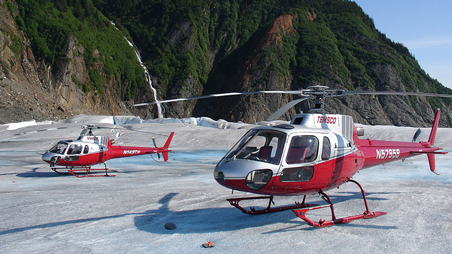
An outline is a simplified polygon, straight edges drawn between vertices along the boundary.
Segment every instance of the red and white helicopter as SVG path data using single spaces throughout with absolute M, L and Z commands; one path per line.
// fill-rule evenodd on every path
M 161 153 L 165 162 L 168 160 L 168 154 L 171 150 L 168 149 L 173 136 L 174 132 L 171 133 L 163 147 L 157 147 L 153 138 L 154 147 L 117 146 L 113 146 L 115 141 L 106 136 L 95 136 L 92 132 L 92 128 L 99 128 L 92 125 L 86 125 L 82 127 L 82 131 L 77 140 L 66 140 L 60 141 L 42 155 L 42 160 L 50 164 L 51 169 L 59 174 L 63 174 L 59 170 L 63 169 L 67 170 L 69 174 L 79 177 L 110 176 L 114 176 L 107 173 L 108 169 L 104 162 L 110 159 L 157 153 L 159 158 Z M 103 163 L 104 169 L 92 169 L 91 166 Z M 100 171 L 105 171 L 105 175 L 93 174 L 90 173 L 97 173 Z
M 354 94 L 389 95 L 406 95 L 448 97 L 452 95 L 403 92 L 380 92 L 329 90 L 324 86 L 315 86 L 301 91 L 267 91 L 219 94 L 161 101 L 159 103 L 235 95 L 267 93 L 279 93 L 300 94 L 302 98 L 289 102 L 271 116 L 268 120 L 275 120 L 291 107 L 306 99 L 316 99 L 316 107 L 310 112 L 294 116 L 290 124 L 256 127 L 247 132 L 225 156 L 217 164 L 214 171 L 214 178 L 220 184 L 230 189 L 266 195 L 262 196 L 228 199 L 231 204 L 245 213 L 254 215 L 282 211 L 290 209 L 299 217 L 312 226 L 323 227 L 346 223 L 354 220 L 371 218 L 387 214 L 384 212 L 371 212 L 368 207 L 365 193 L 361 185 L 352 178 L 359 170 L 370 167 L 423 154 L 427 155 L 431 171 L 435 171 L 435 154 L 447 154 L 434 145 L 440 114 L 438 109 L 428 141 L 416 143 L 416 139 L 420 133 L 419 129 L 412 142 L 400 142 L 362 139 L 358 137 L 364 135 L 364 129 L 356 128 L 351 116 L 324 113 L 323 104 L 325 98 Z M 331 200 L 325 192 L 348 182 L 353 182 L 360 188 L 366 210 L 361 214 L 340 218 L 336 218 Z M 295 196 L 304 195 L 303 201 L 288 206 L 278 207 L 271 207 L 274 196 Z M 322 220 L 315 222 L 305 216 L 308 211 L 327 207 L 331 209 L 332 220 Z M 240 200 L 269 199 L 268 206 L 264 209 L 250 208 L 246 209 L 239 204 Z M 305 203 L 306 195 L 319 193 L 329 204 L 321 206 Z M 148 105 L 153 103 L 136 104 L 136 106 Z

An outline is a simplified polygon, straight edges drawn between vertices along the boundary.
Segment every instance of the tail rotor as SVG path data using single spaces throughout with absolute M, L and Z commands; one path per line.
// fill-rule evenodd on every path
M 156 144 L 155 139 L 156 138 L 152 137 L 152 140 L 155 148 L 158 148 Z M 160 161 L 161 158 L 160 153 L 157 153 L 158 158 Z
M 172 131 L 168 138 L 164 146 L 162 147 L 158 147 L 156 144 L 154 137 L 152 139 L 155 149 L 156 147 L 156 152 L 159 160 L 160 159 L 161 159 L 160 153 L 161 153 L 165 162 L 168 161 L 168 152 L 172 151 L 168 149 L 174 134 Z

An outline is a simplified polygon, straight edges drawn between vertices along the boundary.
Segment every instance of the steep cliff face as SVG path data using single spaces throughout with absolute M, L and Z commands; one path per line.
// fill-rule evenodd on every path
M 223 60 L 217 63 L 210 75 L 210 79 L 213 84 L 205 90 L 205 94 L 218 93 L 226 91 L 249 91 L 272 90 L 292 90 L 291 84 L 293 79 L 292 73 L 287 73 L 287 76 L 280 75 L 279 70 L 285 68 L 274 61 L 274 57 L 283 50 L 283 37 L 289 35 L 294 29 L 292 21 L 299 15 L 291 15 L 287 14 L 279 17 L 265 30 L 257 34 L 253 40 L 249 43 L 238 49 Z M 197 116 L 206 115 L 216 118 L 220 118 L 235 121 L 255 122 L 264 120 L 280 107 L 290 101 L 290 97 L 286 95 L 255 95 L 251 96 L 246 96 L 204 100 L 199 102 L 194 112 Z M 294 109 L 285 114 L 289 117 L 295 113 Z
M 0 123 L 23 121 L 35 119 L 39 121 L 64 118 L 76 114 L 94 114 L 117 115 L 131 114 L 119 97 L 114 88 L 117 81 L 113 78 L 108 81 L 101 65 L 96 66 L 92 69 L 98 69 L 105 81 L 102 94 L 82 90 L 80 84 L 89 83 L 88 71 L 84 59 L 85 47 L 79 43 L 75 37 L 70 37 L 67 42 L 67 46 L 64 50 L 64 58 L 51 66 L 42 60 L 38 60 L 33 53 L 28 39 L 15 23 L 14 18 L 17 14 L 17 6 L 15 2 L 0 0 L 0 96 Z M 97 57 L 103 57 L 96 52 Z
M 267 90 L 299 90 L 314 85 L 328 86 L 332 89 L 448 93 L 452 92 L 427 75 L 404 46 L 393 42 L 375 28 L 371 19 L 353 2 L 345 0 L 306 0 L 298 1 L 276 0 L 246 1 L 222 0 L 195 1 L 117 0 L 57 1 L 24 0 L 0 0 L 0 108 L 0 122 L 31 120 L 57 119 L 75 114 L 134 114 L 146 118 L 157 118 L 156 106 L 132 108 L 123 105 L 154 101 L 153 94 L 144 78 L 144 73 L 132 49 L 124 39 L 124 34 L 136 44 L 152 77 L 152 83 L 161 99 L 199 96 L 214 93 Z M 365 124 L 388 124 L 418 126 L 429 126 L 433 120 L 434 111 L 439 107 L 444 112 L 441 122 L 441 126 L 452 126 L 451 100 L 434 98 L 391 96 L 350 96 L 326 101 L 327 112 L 353 115 L 355 121 Z M 291 95 L 252 95 L 164 104 L 164 117 L 206 116 L 234 121 L 256 122 L 267 119 L 275 110 L 295 98 Z M 296 112 L 309 109 L 309 103 L 303 103 L 286 112 L 281 118 L 289 120 Z M 115 21 L 117 29 L 111 25 L 110 20 Z
M 445 88 L 422 70 L 415 59 L 403 45 L 393 42 L 375 28 L 373 22 L 354 2 L 337 0 L 305 1 L 284 6 L 270 1 L 257 2 L 213 1 L 190 6 L 181 5 L 175 10 L 170 3 L 149 1 L 147 8 L 163 10 L 147 24 L 150 28 L 161 27 L 165 29 L 154 29 L 154 44 L 164 48 L 164 52 L 157 47 L 145 48 L 148 58 L 147 62 L 159 87 L 159 97 L 163 99 L 195 96 L 226 92 L 269 90 L 298 90 L 314 85 L 328 86 L 333 89 L 384 91 L 403 91 L 451 93 L 450 89 Z M 450 102 L 435 98 L 392 96 L 351 96 L 343 98 L 326 100 L 327 112 L 352 115 L 356 121 L 365 124 L 388 124 L 418 126 L 431 126 L 436 108 L 441 108 L 444 113 L 441 122 L 442 126 L 452 126 Z M 286 95 L 249 95 L 245 96 L 200 100 L 196 102 L 184 102 L 165 105 L 167 117 L 206 116 L 234 121 L 256 122 L 264 120 L 293 97 Z M 148 17 L 151 13 L 132 8 L 128 11 L 110 15 L 116 19 L 129 20 L 135 15 Z M 296 112 L 310 108 L 306 102 L 287 112 L 282 118 L 289 120 Z M 123 23 L 129 30 L 133 30 L 133 23 Z M 98 6 L 107 13 L 112 13 L 111 9 Z M 134 38 L 145 40 L 137 33 Z M 164 25 L 160 20 L 167 20 Z
M 56 94 L 51 95 L 46 90 L 41 79 L 47 80 L 50 78 L 44 74 L 49 71 L 42 62 L 37 62 L 29 46 L 29 42 L 17 28 L 5 2 L 0 0 L 0 62 L 1 66 L 0 73 L 0 118 L 1 123 L 21 121 L 35 119 L 40 120 L 63 117 L 72 114 L 58 100 Z
M 406 67 L 405 59 L 393 49 L 375 39 L 357 35 L 355 37 L 346 35 L 352 41 L 358 45 L 357 49 L 352 49 L 363 55 L 372 55 L 371 57 L 363 56 L 358 69 L 345 59 L 349 53 L 337 35 L 331 35 L 333 42 L 330 46 L 328 42 L 322 43 L 333 51 L 328 59 L 318 55 L 310 56 L 308 50 L 319 50 L 308 46 L 312 37 L 317 35 L 309 29 L 316 25 L 316 12 L 311 10 L 278 16 L 268 28 L 257 35 L 252 44 L 243 46 L 230 55 L 233 60 L 224 59 L 211 74 L 211 79 L 215 84 L 212 89 L 206 89 L 205 94 L 229 91 L 286 90 L 298 90 L 314 85 L 328 86 L 332 89 L 341 89 L 352 90 L 356 89 L 388 91 L 430 91 L 436 82 L 422 72 L 414 79 L 404 78 L 401 69 Z M 433 107 L 431 101 L 423 97 L 385 96 L 350 96 L 337 99 L 329 99 L 325 102 L 327 112 L 352 115 L 357 122 L 368 124 L 389 124 L 415 126 L 428 126 L 432 123 L 435 109 L 441 107 L 444 113 L 441 121 L 443 125 L 451 125 L 451 108 L 445 101 L 437 100 Z M 214 118 L 222 118 L 235 121 L 255 122 L 264 120 L 293 97 L 286 95 L 251 95 L 247 96 L 200 101 L 194 112 L 195 115 L 207 115 Z M 306 102 L 287 112 L 282 118 L 288 120 L 297 112 L 310 109 Z M 299 51 L 291 60 L 288 56 L 295 48 Z M 316 66 L 317 75 L 312 77 L 312 65 Z M 380 57 L 388 60 L 375 62 L 372 58 Z M 323 35 L 333 32 L 329 29 L 323 28 Z M 338 27 L 345 34 L 346 27 Z M 330 49 L 320 49 L 319 52 L 326 52 Z M 333 54 L 339 55 L 338 59 L 334 59 Z M 425 89 L 420 90 L 418 84 Z

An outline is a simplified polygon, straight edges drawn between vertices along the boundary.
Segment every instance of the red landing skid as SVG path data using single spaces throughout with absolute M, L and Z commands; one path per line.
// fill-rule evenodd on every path
M 73 168 L 67 169 L 69 174 L 73 175 L 80 178 L 89 177 L 114 177 L 115 175 L 108 174 L 108 169 L 105 163 L 103 163 L 104 165 L 104 169 L 93 169 L 89 166 L 82 167 L 75 169 Z M 65 173 L 62 173 L 56 170 L 58 168 L 52 168 L 52 170 L 59 174 L 63 175 Z M 98 174 L 104 172 L 106 174 Z
M 274 196 L 261 196 L 259 197 L 250 197 L 240 198 L 228 199 L 226 200 L 230 202 L 230 204 L 234 206 L 243 212 L 251 215 L 255 215 L 269 213 L 295 209 L 300 208 L 310 207 L 317 206 L 316 204 L 305 204 L 306 195 L 301 203 L 297 202 L 296 201 L 294 205 L 283 206 L 279 207 L 271 207 L 272 202 L 274 206 L 273 197 Z M 239 202 L 243 200 L 253 200 L 255 199 L 269 199 L 269 202 L 267 208 L 263 209 L 256 210 L 254 207 L 250 207 L 250 209 L 248 210 L 239 205 Z
M 334 211 L 333 205 L 329 197 L 325 193 L 321 192 L 320 193 L 329 204 L 321 206 L 313 207 L 297 210 L 292 210 L 296 215 L 308 223 L 309 225 L 320 228 L 341 224 L 344 224 L 354 220 L 374 218 L 383 215 L 387 212 L 370 212 L 367 203 L 364 190 L 359 183 L 353 180 L 348 180 L 358 185 L 361 190 L 366 210 L 363 214 L 353 215 L 355 216 L 350 216 L 342 218 L 336 218 Z M 306 212 L 312 210 L 320 209 L 330 207 L 332 216 L 332 219 L 327 221 L 321 219 L 319 222 L 314 222 L 306 217 Z

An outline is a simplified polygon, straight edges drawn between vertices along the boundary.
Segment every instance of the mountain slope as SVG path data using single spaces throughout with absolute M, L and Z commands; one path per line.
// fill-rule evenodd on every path
M 0 122 L 21 121 L 33 119 L 39 120 L 64 118 L 76 114 L 131 114 L 123 102 L 139 96 L 146 98 L 151 94 L 146 84 L 143 70 L 136 58 L 133 48 L 129 46 L 122 33 L 118 30 L 88 1 L 82 1 L 84 6 L 79 5 L 81 1 L 62 1 L 46 1 L 32 0 L 24 1 L 0 0 L 1 17 L 0 22 L 0 57 L 1 69 L 0 92 L 4 95 L 0 101 Z
M 301 89 L 313 85 L 324 85 L 334 88 L 353 90 L 406 91 L 451 93 L 450 89 L 444 87 L 425 73 L 411 54 L 403 45 L 393 42 L 376 29 L 371 18 L 366 15 L 356 3 L 342 0 L 266 1 L 142 1 L 126 1 L 129 8 L 118 8 L 119 1 L 100 1 L 93 2 L 105 15 L 123 25 L 130 33 L 140 47 L 159 88 L 159 98 L 164 99 L 232 91 L 279 90 Z M 394 96 L 358 96 L 327 101 L 327 111 L 350 114 L 359 122 L 373 124 L 419 125 L 423 126 L 430 125 L 436 108 L 441 108 L 445 113 L 441 123 L 451 125 L 449 101 L 433 98 L 413 98 Z M 167 116 L 184 117 L 193 114 L 199 116 L 203 115 L 229 120 L 250 122 L 263 120 L 291 98 L 281 95 L 252 95 L 239 97 L 179 103 L 165 106 Z M 285 115 L 286 120 L 295 113 L 294 109 Z
M 278 90 L 295 90 L 314 85 L 324 85 L 334 88 L 353 90 L 408 91 L 438 93 L 452 93 L 425 73 L 404 45 L 393 42 L 376 29 L 372 20 L 355 2 L 344 0 L 264 0 L 260 1 L 216 0 L 144 0 L 140 1 L 132 0 L 0 0 L 3 21 L 0 31 L 2 45 L 2 71 L 7 78 L 0 82 L 15 82 L 13 76 L 25 76 L 15 80 L 40 88 L 44 94 L 56 99 L 56 104 L 49 103 L 50 99 L 42 99 L 41 105 L 47 105 L 56 118 L 72 114 L 136 114 L 146 118 L 158 117 L 156 107 L 127 108 L 126 104 L 153 101 L 153 94 L 144 77 L 144 73 L 124 35 L 135 44 L 152 76 L 153 86 L 157 88 L 159 100 L 235 91 Z M 326 109 L 331 113 L 351 114 L 357 122 L 365 124 L 387 124 L 417 126 L 429 126 L 433 120 L 433 112 L 440 107 L 444 113 L 441 122 L 442 126 L 452 126 L 450 100 L 431 98 L 392 96 L 354 96 L 326 101 Z M 250 95 L 246 96 L 172 103 L 164 105 L 166 117 L 207 116 L 217 119 L 251 122 L 264 120 L 293 97 L 286 95 Z M 299 110 L 306 110 L 309 106 L 305 103 L 286 113 L 282 118 L 288 119 Z M 27 58 L 23 52 L 27 52 L 31 68 L 20 67 Z M 1 101 L 5 108 L 9 108 L 7 102 Z M 21 35 L 12 39 L 9 34 Z M 29 114 L 22 118 L 37 117 Z M 116 29 L 109 20 L 115 21 Z M 42 118 L 48 113 L 42 111 Z M 6 24 L 14 30 L 8 30 Z

